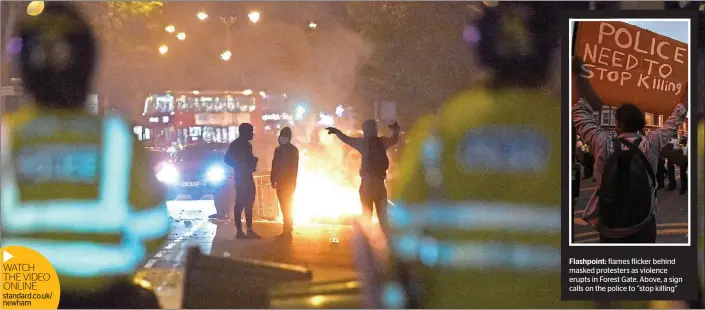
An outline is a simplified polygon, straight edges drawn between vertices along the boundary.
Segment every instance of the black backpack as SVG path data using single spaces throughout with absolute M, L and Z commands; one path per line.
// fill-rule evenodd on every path
M 601 183 L 598 192 L 598 199 L 600 219 L 602 225 L 608 228 L 624 228 L 645 225 L 652 218 L 651 206 L 656 184 L 654 172 L 646 157 L 637 146 L 642 141 L 638 139 L 633 143 L 623 139 L 613 139 L 614 152 L 607 159 L 603 170 Z M 627 146 L 629 150 L 622 150 L 622 145 Z
M 367 138 L 367 143 L 368 150 L 363 169 L 375 176 L 386 177 L 386 172 L 389 167 L 389 160 L 387 156 L 385 147 L 382 139 L 378 137 Z

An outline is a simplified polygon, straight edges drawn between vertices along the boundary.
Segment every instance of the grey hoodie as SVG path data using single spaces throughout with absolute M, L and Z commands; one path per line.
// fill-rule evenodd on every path
M 572 108 L 572 118 L 577 132 L 587 144 L 591 145 L 595 160 L 595 175 L 597 184 L 600 184 L 605 162 L 608 157 L 613 151 L 613 140 L 616 136 L 615 132 L 606 130 L 601 127 L 593 115 L 593 109 L 585 98 L 580 98 Z M 687 113 L 687 106 L 680 103 L 674 110 L 672 114 L 662 127 L 650 132 L 644 137 L 634 133 L 626 133 L 619 136 L 633 143 L 637 138 L 643 137 L 638 147 L 645 155 L 654 172 L 655 171 L 661 151 L 668 143 L 671 138 L 686 119 Z M 605 236 L 612 238 L 619 238 L 627 236 L 639 230 L 638 226 L 626 228 L 610 229 L 600 225 L 598 199 L 596 195 L 599 186 L 594 190 L 583 215 L 583 219 Z M 652 214 L 656 214 L 657 201 L 655 195 L 652 200 Z

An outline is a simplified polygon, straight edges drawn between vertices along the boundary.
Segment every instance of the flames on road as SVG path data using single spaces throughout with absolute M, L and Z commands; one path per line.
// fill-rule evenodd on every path
M 349 156 L 351 149 L 344 145 L 333 136 L 327 134 L 324 129 L 320 134 L 320 146 L 300 150 L 299 169 L 297 187 L 294 198 L 294 224 L 301 224 L 317 222 L 333 222 L 356 217 L 362 215 L 362 210 L 359 197 L 358 188 L 360 180 L 358 175 L 359 161 L 352 160 Z

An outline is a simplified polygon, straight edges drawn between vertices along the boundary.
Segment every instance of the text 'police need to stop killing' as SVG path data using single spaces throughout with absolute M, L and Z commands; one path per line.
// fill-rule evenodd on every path
M 580 55 L 585 62 L 581 68 L 581 76 L 591 79 L 596 77 L 600 80 L 607 80 L 611 82 L 619 82 L 620 86 L 624 86 L 626 82 L 632 79 L 634 70 L 641 68 L 648 69 L 638 73 L 637 86 L 646 89 L 651 89 L 669 92 L 679 95 L 684 88 L 682 82 L 669 79 L 674 71 L 673 67 L 665 61 L 670 61 L 683 64 L 688 57 L 686 48 L 671 45 L 668 41 L 658 40 L 655 36 L 648 42 L 641 42 L 641 32 L 637 30 L 634 34 L 625 28 L 618 28 L 606 22 L 600 22 L 597 44 L 585 43 L 584 55 Z M 611 37 L 617 47 L 635 52 L 636 56 L 608 48 L 600 45 L 607 37 Z M 598 67 L 598 65 L 614 68 L 621 68 L 617 70 Z

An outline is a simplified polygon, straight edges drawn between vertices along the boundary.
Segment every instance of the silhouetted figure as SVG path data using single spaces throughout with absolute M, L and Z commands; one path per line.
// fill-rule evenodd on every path
M 363 138 L 353 138 L 346 135 L 336 128 L 331 127 L 327 128 L 330 134 L 334 134 L 343 142 L 354 148 L 361 153 L 362 157 L 360 174 L 361 178 L 361 183 L 359 191 L 364 214 L 367 217 L 371 217 L 373 210 L 376 210 L 379 222 L 382 227 L 386 229 L 387 225 L 387 193 L 385 183 L 386 175 L 389 163 L 386 153 L 388 149 L 399 141 L 400 133 L 400 129 L 399 124 L 395 123 L 388 127 L 394 131 L 392 137 L 378 137 L 377 125 L 374 120 L 367 120 L 362 124 L 363 134 Z
M 666 172 L 667 178 L 669 184 L 665 191 L 674 191 L 677 187 L 677 183 L 675 175 L 675 169 L 677 158 L 676 154 L 677 150 L 676 149 L 678 144 L 677 141 L 677 135 L 674 135 L 669 141 L 665 149 L 667 150 L 665 154 L 665 158 L 667 159 Z
M 293 201 L 298 172 L 299 152 L 297 148 L 291 143 L 292 133 L 290 127 L 286 127 L 281 130 L 278 141 L 279 145 L 275 150 L 272 163 L 271 176 L 271 182 L 276 191 L 283 217 L 283 233 L 276 237 L 280 239 L 291 239 L 293 230 Z
M 254 129 L 252 125 L 248 123 L 242 123 L 239 127 L 239 137 L 231 143 L 225 156 L 225 162 L 233 168 L 236 192 L 234 218 L 237 231 L 237 239 L 258 239 L 262 238 L 255 233 L 252 226 L 253 208 L 256 195 L 256 187 L 254 181 L 253 174 L 256 169 L 258 159 L 253 155 L 252 146 L 250 143 L 254 136 Z M 246 234 L 242 229 L 242 215 L 243 211 L 245 212 L 247 230 Z

